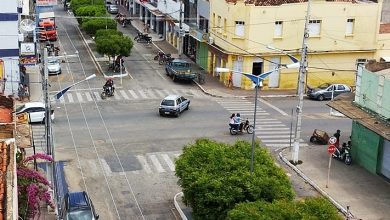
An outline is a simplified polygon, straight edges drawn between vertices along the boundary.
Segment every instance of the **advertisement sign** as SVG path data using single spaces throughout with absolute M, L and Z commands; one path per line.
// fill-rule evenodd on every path
M 57 5 L 57 0 L 36 0 L 36 6 L 52 6 Z
M 20 55 L 23 56 L 35 55 L 35 44 L 33 43 L 21 43 L 20 50 Z
M 20 61 L 20 65 L 35 65 L 37 62 L 37 57 L 34 55 L 30 56 L 21 56 L 19 60 Z

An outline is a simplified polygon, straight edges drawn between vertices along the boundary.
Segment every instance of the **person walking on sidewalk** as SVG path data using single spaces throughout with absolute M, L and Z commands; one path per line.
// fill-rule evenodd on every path
M 336 137 L 336 141 L 335 145 L 338 149 L 340 146 L 339 145 L 340 141 L 339 141 L 341 133 L 340 129 L 339 131 L 338 129 L 335 134 L 332 136 Z
M 234 89 L 233 88 L 233 81 L 232 76 L 233 78 L 233 73 L 231 72 L 229 73 L 228 82 L 228 86 L 227 84 L 228 88 Z

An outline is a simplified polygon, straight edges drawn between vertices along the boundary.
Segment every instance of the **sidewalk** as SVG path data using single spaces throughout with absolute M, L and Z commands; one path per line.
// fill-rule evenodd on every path
M 330 176 L 329 188 L 326 188 L 327 170 L 329 159 L 326 146 L 309 146 L 300 148 L 300 158 L 304 163 L 294 166 L 287 161 L 291 158 L 291 153 L 287 150 L 282 151 L 280 154 L 281 159 L 318 191 L 325 196 L 338 207 L 340 211 L 346 214 L 346 207 L 350 205 L 351 211 L 355 217 L 362 219 L 390 219 L 390 184 L 380 177 L 371 173 L 356 165 L 348 166 L 341 162 L 333 159 Z M 227 88 L 218 78 L 207 73 L 195 64 L 187 57 L 184 55 L 180 58 L 193 63 L 196 71 L 203 71 L 205 74 L 205 83 L 201 85 L 197 83 L 197 86 L 205 93 L 217 97 L 235 97 L 239 98 L 250 97 L 254 97 L 255 91 L 248 91 L 237 88 L 231 89 Z M 157 40 L 154 39 L 159 39 L 157 34 L 150 33 L 153 39 L 153 44 L 156 48 L 153 52 L 157 53 L 160 49 L 166 53 L 171 53 L 173 57 L 178 57 L 178 50 L 165 41 Z M 288 97 L 296 96 L 296 90 L 283 91 L 277 90 L 259 91 L 259 97 Z M 132 20 L 131 24 L 139 31 L 143 33 L 143 23 L 139 20 Z M 131 35 L 131 30 L 127 28 L 121 31 L 126 35 Z M 123 7 L 120 7 L 120 13 L 130 16 L 130 13 L 125 11 Z

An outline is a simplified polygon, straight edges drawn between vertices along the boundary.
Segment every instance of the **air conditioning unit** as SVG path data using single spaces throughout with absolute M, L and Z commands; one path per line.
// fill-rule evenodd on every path
M 208 44 L 213 44 L 214 42 L 214 38 L 213 37 L 209 37 L 208 40 Z

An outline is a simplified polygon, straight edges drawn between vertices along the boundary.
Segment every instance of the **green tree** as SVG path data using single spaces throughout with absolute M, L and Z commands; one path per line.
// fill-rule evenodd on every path
M 85 19 L 89 20 L 90 19 L 85 17 L 103 17 L 107 15 L 106 9 L 105 9 L 104 5 L 87 5 L 89 6 L 85 6 L 79 7 L 75 12 L 76 17 L 77 15 L 77 19 L 80 25 L 84 20 Z
M 198 139 L 195 143 L 185 146 L 182 154 L 176 162 L 176 174 L 179 178 L 179 184 L 183 190 L 185 202 L 193 208 L 194 219 L 225 219 L 227 212 L 240 202 L 261 200 L 271 202 L 277 199 L 283 199 L 290 200 L 294 198 L 294 193 L 288 178 L 282 169 L 276 166 L 274 161 L 267 151 L 263 148 L 256 146 L 254 155 L 255 159 L 253 174 L 251 175 L 249 170 L 251 154 L 251 145 L 245 141 L 238 141 L 234 144 L 230 145 L 206 139 Z
M 114 35 L 123 36 L 123 33 L 114 29 L 101 29 L 96 31 L 95 38 L 97 38 L 107 36 Z
M 127 56 L 126 57 L 130 55 L 133 44 L 132 40 L 128 37 L 127 36 L 115 35 L 102 35 L 96 38 L 96 45 L 97 51 L 98 53 L 106 55 L 110 57 L 114 57 L 119 55 L 123 56 Z
M 105 5 L 104 0 L 71 0 L 71 5 L 73 12 L 76 12 L 78 9 L 79 8 L 83 6 L 94 5 L 103 5 L 103 6 Z
M 117 24 L 116 23 L 113 19 L 101 18 L 98 18 L 94 19 L 89 19 L 86 21 L 84 20 L 82 25 L 82 29 L 86 31 L 87 34 L 91 35 L 95 35 L 96 31 L 100 29 L 115 29 L 117 28 Z
M 338 213 L 336 208 L 328 201 L 320 196 L 315 198 L 309 198 L 305 200 L 300 201 L 278 200 L 273 201 L 272 203 L 263 201 L 250 202 L 246 202 L 238 204 L 233 209 L 228 212 L 227 220 L 270 220 L 268 219 L 277 220 L 282 220 L 286 219 L 295 220 L 305 220 L 309 219 L 314 220 L 339 220 L 343 219 Z

